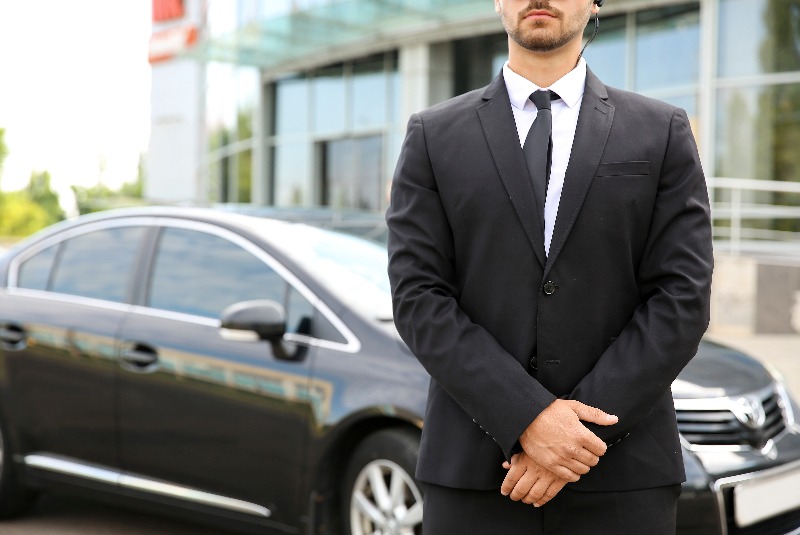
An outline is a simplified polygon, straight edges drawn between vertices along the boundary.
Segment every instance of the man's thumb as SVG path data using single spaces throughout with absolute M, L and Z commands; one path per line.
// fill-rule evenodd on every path
M 575 411 L 579 418 L 584 421 L 595 423 L 595 424 L 607 426 L 616 424 L 619 420 L 616 415 L 609 414 L 597 408 L 584 404 L 580 402 L 576 402 Z

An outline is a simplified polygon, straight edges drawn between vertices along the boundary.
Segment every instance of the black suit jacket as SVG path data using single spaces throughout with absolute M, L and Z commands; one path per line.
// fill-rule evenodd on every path
M 608 443 L 626 437 L 613 446 L 592 471 L 570 487 L 579 490 L 626 490 L 678 483 L 685 479 L 670 385 L 695 352 L 708 323 L 712 252 L 707 188 L 685 111 L 635 94 L 606 87 L 589 71 L 549 255 L 545 257 L 537 196 L 526 168 L 502 74 L 485 88 L 455 98 L 412 116 L 393 180 L 391 205 L 388 211 L 390 272 L 396 327 L 432 377 L 417 472 L 418 479 L 450 487 L 487 489 L 499 487 L 505 473 L 500 462 L 511 455 L 521 433 L 557 396 L 576 399 L 619 416 L 619 423 L 613 427 L 588 426 Z

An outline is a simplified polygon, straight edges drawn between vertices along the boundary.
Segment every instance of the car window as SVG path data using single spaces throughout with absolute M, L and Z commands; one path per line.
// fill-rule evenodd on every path
M 132 276 L 137 252 L 146 227 L 131 227 L 110 228 L 89 232 L 62 242 L 60 251 L 55 263 L 50 290 L 56 292 L 125 303 Z
M 392 301 L 387 269 L 388 256 L 385 247 L 372 241 L 345 234 L 297 224 L 281 228 L 281 232 L 271 232 L 270 236 L 271 243 L 306 272 L 322 283 L 341 300 L 357 311 L 371 318 L 383 321 L 392 321 Z M 265 232 L 270 232 L 269 227 L 265 227 Z
M 58 245 L 53 245 L 37 253 L 20 264 L 17 281 L 17 287 L 40 290 L 47 290 L 48 284 Z
M 294 288 L 290 288 L 285 308 L 287 312 L 287 331 L 311 336 L 318 339 L 326 340 L 341 343 L 347 343 L 347 340 L 339 332 L 318 310 Z
M 176 228 L 165 228 L 160 237 L 152 277 L 148 301 L 150 307 L 218 319 L 225 308 L 237 302 L 258 299 L 271 299 L 283 305 L 287 313 L 287 331 L 319 337 L 318 333 L 335 332 L 334 341 L 343 341 L 333 327 L 317 313 L 313 305 L 264 262 L 242 247 L 219 236 L 195 230 Z

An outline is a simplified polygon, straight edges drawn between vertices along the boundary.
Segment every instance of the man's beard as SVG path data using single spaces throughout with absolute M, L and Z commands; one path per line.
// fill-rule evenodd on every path
M 530 4 L 516 16 L 516 24 L 512 24 L 509 19 L 514 15 L 502 13 L 502 23 L 509 37 L 522 47 L 535 52 L 547 52 L 558 49 L 573 40 L 577 35 L 582 34 L 591 12 L 587 6 L 587 13 L 578 13 L 571 19 L 566 20 L 563 12 L 551 6 L 548 0 L 531 0 Z M 533 10 L 545 10 L 554 15 L 558 22 L 555 26 L 556 31 L 538 32 L 523 30 L 522 25 L 525 15 Z M 542 27 L 545 23 L 533 22 L 534 27 Z

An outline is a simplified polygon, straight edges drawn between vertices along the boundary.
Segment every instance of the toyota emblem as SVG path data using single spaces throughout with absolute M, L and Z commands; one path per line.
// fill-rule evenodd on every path
M 733 404 L 732 411 L 738 420 L 747 427 L 752 429 L 756 429 L 764 425 L 766 418 L 766 414 L 761 400 L 755 396 L 744 396 L 737 399 Z

